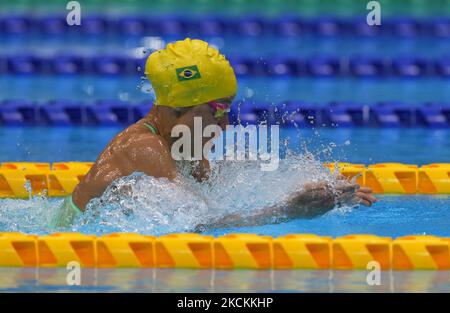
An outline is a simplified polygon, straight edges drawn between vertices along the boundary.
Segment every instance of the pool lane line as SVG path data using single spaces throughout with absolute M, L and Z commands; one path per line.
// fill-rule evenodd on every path
M 324 164 L 331 172 L 335 171 L 336 165 L 341 175 L 354 180 L 358 185 L 371 187 L 375 194 L 402 194 L 406 195 L 421 194 L 450 194 L 450 163 L 434 163 L 420 166 L 416 165 L 397 163 L 381 163 L 369 165 L 346 163 L 328 163 Z M 65 162 L 43 163 L 21 162 L 2 162 L 0 166 L 0 198 L 20 198 L 25 199 L 30 197 L 29 189 L 31 189 L 31 195 L 44 195 L 48 197 L 64 197 L 70 195 L 76 186 L 88 172 L 93 162 Z
M 107 268 L 180 268 L 203 269 L 285 269 L 386 270 L 450 270 L 450 239 L 426 235 L 401 237 L 394 239 L 372 235 L 349 235 L 336 238 L 324 237 L 311 234 L 291 234 L 275 238 L 268 236 L 259 236 L 255 234 L 232 234 L 216 237 L 188 233 L 167 235 L 158 237 L 128 233 L 120 233 L 98 236 L 75 233 L 56 233 L 43 236 L 30 235 L 17 233 L 0 233 L 0 267 L 66 267 L 69 262 L 77 262 L 80 267 Z

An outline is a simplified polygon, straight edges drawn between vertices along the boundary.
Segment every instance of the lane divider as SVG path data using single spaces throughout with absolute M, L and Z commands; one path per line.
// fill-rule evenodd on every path
M 361 234 L 349 235 L 333 239 L 310 234 L 291 234 L 276 238 L 251 234 L 229 234 L 215 238 L 198 234 L 172 234 L 159 237 L 130 233 L 121 233 L 98 236 L 75 233 L 56 233 L 44 236 L 28 235 L 20 233 L 0 233 L 0 267 L 65 267 L 68 262 L 76 261 L 83 267 L 114 268 L 125 267 L 152 268 L 233 269 L 307 269 L 366 270 L 369 262 L 376 261 L 382 270 L 450 270 L 450 238 L 442 238 L 428 235 L 400 237 L 396 239 Z
M 349 178 L 354 178 L 359 185 L 371 187 L 377 194 L 450 194 L 450 163 L 435 163 L 421 166 L 398 163 L 382 163 L 366 166 L 362 164 L 340 163 L 327 163 L 323 164 L 333 172 L 337 168 L 340 173 Z M 28 198 L 30 189 L 32 195 L 44 194 L 50 197 L 60 197 L 70 195 L 76 186 L 84 177 L 92 166 L 93 162 L 56 162 L 52 164 L 48 163 L 16 162 L 5 162 L 0 164 L 0 198 Z

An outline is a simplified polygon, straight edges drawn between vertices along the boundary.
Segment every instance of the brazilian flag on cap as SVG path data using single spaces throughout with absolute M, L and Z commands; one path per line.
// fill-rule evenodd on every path
M 186 38 L 185 40 L 169 43 L 165 49 L 159 50 L 152 53 L 147 59 L 145 69 L 145 73 L 150 81 L 155 92 L 156 100 L 155 104 L 177 108 L 178 107 L 189 107 L 203 104 L 211 101 L 215 99 L 220 99 L 235 95 L 237 91 L 237 81 L 233 70 L 225 56 L 206 42 L 201 40 Z
M 179 81 L 184 81 L 197 79 L 201 78 L 201 76 L 197 66 L 195 65 L 191 66 L 183 67 L 181 68 L 177 68 L 176 71 L 177 77 Z

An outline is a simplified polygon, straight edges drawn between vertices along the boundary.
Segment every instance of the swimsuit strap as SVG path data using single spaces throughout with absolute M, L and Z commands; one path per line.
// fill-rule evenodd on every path
M 145 122 L 143 123 L 148 129 L 149 127 L 149 129 L 153 134 L 157 135 L 158 133 L 158 132 L 157 128 L 149 123 Z
M 70 205 L 74 210 L 75 211 L 77 212 L 75 213 L 83 213 L 83 211 L 75 204 L 73 200 L 72 196 L 71 194 L 68 198 L 69 203 Z

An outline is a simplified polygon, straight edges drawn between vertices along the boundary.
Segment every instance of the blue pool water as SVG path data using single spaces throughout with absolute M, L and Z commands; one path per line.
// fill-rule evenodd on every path
M 428 234 L 446 237 L 450 235 L 448 224 L 450 217 L 450 198 L 446 196 L 379 196 L 379 202 L 370 208 L 362 207 L 347 209 L 336 209 L 320 217 L 312 219 L 299 219 L 281 224 L 252 227 L 231 228 L 227 229 L 210 231 L 209 234 L 218 235 L 237 232 L 276 236 L 293 233 L 311 233 L 320 235 L 336 237 L 351 234 L 372 234 L 383 236 L 397 237 L 412 234 L 421 235 Z
M 133 208 L 134 215 L 125 214 L 121 207 L 110 203 L 117 199 L 108 192 L 102 199 L 107 202 L 76 221 L 75 226 L 59 230 L 98 234 L 123 231 L 159 235 L 172 232 L 192 231 L 197 221 L 212 214 L 230 213 L 234 209 L 242 213 L 281 201 L 286 193 L 312 179 L 328 177 L 319 166 L 321 162 L 341 161 L 366 164 L 385 162 L 399 162 L 413 164 L 450 163 L 450 129 L 392 128 L 335 128 L 303 129 L 281 128 L 281 138 L 288 140 L 288 148 L 296 154 L 286 158 L 279 172 L 263 175 L 252 166 L 236 164 L 226 167 L 226 173 L 209 189 L 184 181 L 181 189 L 168 182 L 141 176 L 124 178 L 119 185 L 133 185 L 133 197 L 119 197 L 118 203 L 126 209 Z M 161 269 L 82 269 L 82 286 L 71 287 L 66 284 L 67 271 L 63 268 L 55 269 L 25 268 L 11 269 L 0 268 L 0 292 L 30 291 L 63 292 L 143 292 L 256 292 L 276 291 L 329 292 L 450 292 L 450 271 L 382 272 L 382 285 L 373 287 L 366 285 L 366 271 L 244 271 Z M 139 87 L 141 72 L 134 75 L 55 75 L 51 74 L 21 75 L 8 72 L 4 56 L 34 55 L 44 58 L 58 58 L 64 55 L 95 57 L 118 55 L 134 58 L 143 57 L 143 49 L 152 49 L 188 35 L 159 37 L 162 35 L 125 36 L 116 34 L 89 36 L 74 31 L 71 35 L 57 36 L 41 34 L 38 28 L 26 34 L 0 35 L 0 100 L 21 99 L 45 105 L 52 100 L 70 100 L 89 105 L 99 100 L 112 99 L 134 104 L 155 99 L 149 84 Z M 369 78 L 342 76 L 329 78 L 253 76 L 238 76 L 239 89 L 237 98 L 247 105 L 296 101 L 313 105 L 339 101 L 370 105 L 380 102 L 399 102 L 406 107 L 419 107 L 428 102 L 448 103 L 450 98 L 450 80 L 448 76 L 394 77 Z M 414 234 L 426 234 L 450 237 L 450 196 L 416 196 L 382 195 L 373 207 L 340 207 L 319 217 L 253 227 L 240 227 L 206 230 L 205 234 L 217 236 L 235 232 L 277 236 L 293 233 L 310 233 L 335 237 L 355 233 L 364 233 L 395 237 Z M 372 37 L 360 37 L 355 35 L 317 36 L 310 33 L 292 37 L 267 34 L 251 37 L 236 33 L 201 38 L 207 40 L 231 58 L 248 57 L 261 62 L 276 58 L 292 58 L 312 59 L 319 56 L 331 56 L 341 59 L 361 57 L 385 58 L 398 60 L 410 56 L 432 60 L 448 59 L 450 55 L 450 42 L 447 38 L 428 35 L 397 36 L 388 32 Z M 111 127 L 0 127 L 0 162 L 17 161 L 40 162 L 93 161 L 107 144 L 123 128 Z M 28 200 L 0 199 L 0 231 L 17 231 L 36 234 L 44 234 L 56 231 L 47 227 L 49 217 L 63 200 L 37 197 Z M 112 8 L 119 18 L 123 13 L 120 7 Z M 201 11 L 190 10 L 185 14 L 206 14 Z M 408 14 L 414 5 L 397 13 Z M 362 6 L 354 14 L 367 13 Z M 185 192 L 191 186 L 193 193 Z
M 292 233 L 312 233 L 334 237 L 352 233 L 371 233 L 383 236 L 395 237 L 412 234 L 430 234 L 449 237 L 450 201 L 448 196 L 387 196 L 380 196 L 380 201 L 371 208 L 360 207 L 335 209 L 323 216 L 310 219 L 297 219 L 286 223 L 260 226 L 210 230 L 206 234 L 219 235 L 227 233 L 244 232 L 276 236 Z M 299 155 L 307 150 L 312 153 L 317 161 L 327 162 L 342 161 L 367 164 L 382 162 L 398 162 L 416 164 L 426 164 L 432 162 L 447 162 L 450 154 L 450 132 L 446 130 L 408 129 L 299 129 L 281 129 L 281 139 L 290 138 L 289 147 Z M 106 144 L 121 129 L 117 128 L 59 128 L 58 133 L 47 128 L 31 128 L 4 128 L 0 130 L 1 161 L 33 161 L 44 162 L 67 161 L 93 161 Z M 30 233 L 44 233 L 52 231 L 45 227 L 45 219 L 29 217 L 30 209 L 36 217 L 45 215 L 45 210 L 53 210 L 61 200 L 56 199 L 46 200 L 36 199 L 31 201 L 25 200 L 0 200 L 0 230 L 23 231 Z M 166 227 L 155 222 L 155 215 L 146 216 L 150 224 L 154 222 L 159 226 L 152 227 L 133 222 L 122 216 L 116 216 L 114 222 L 99 227 L 93 222 L 67 230 L 101 234 L 106 232 L 123 231 L 134 231 L 159 235 L 169 232 L 192 231 L 195 221 L 195 208 L 192 208 L 192 219 L 180 220 Z M 304 164 L 299 170 L 268 176 L 270 181 L 263 183 L 254 183 L 256 192 L 272 189 L 274 200 L 283 193 L 282 188 L 277 190 L 278 181 L 282 179 L 287 187 L 291 188 L 297 179 L 301 181 L 304 177 L 310 177 L 313 169 Z M 240 193 L 231 193 L 229 199 L 235 197 L 250 206 L 267 204 L 266 200 L 250 202 L 244 199 Z M 254 172 L 249 171 L 245 179 L 255 179 Z M 176 202 L 168 202 L 167 207 L 176 206 Z M 436 146 L 440 149 L 426 149 L 427 146 Z M 158 182 L 150 181 L 148 187 Z M 411 154 L 411 146 L 417 147 Z M 247 188 L 243 183 L 240 188 Z M 26 222 L 22 221 L 27 215 Z M 237 175 L 231 171 L 230 175 Z
M 393 36 L 361 37 L 315 37 L 306 35 L 299 38 L 269 36 L 260 37 L 244 37 L 237 40 L 235 36 L 211 37 L 202 38 L 215 45 L 227 56 L 235 56 L 268 57 L 274 56 L 293 57 L 309 57 L 319 55 L 336 55 L 341 56 L 364 55 L 374 55 L 384 57 L 393 57 L 404 54 L 422 57 L 443 57 L 448 56 L 450 49 L 450 43 L 439 38 L 431 37 L 400 38 Z M 149 42 L 153 41 L 153 45 L 163 45 L 168 42 L 185 39 L 181 36 L 151 37 L 116 36 L 107 38 L 101 37 L 64 36 L 51 38 L 39 36 L 10 37 L 4 36 L 0 41 L 0 45 L 3 54 L 22 54 L 30 49 L 37 55 L 67 54 L 67 50 L 74 54 L 90 55 L 99 54 L 110 55 L 114 54 L 125 55 L 134 55 L 137 47 L 149 47 Z M 281 52 L 279 46 L 284 46 Z M 51 49 L 47 48 L 51 43 Z M 390 49 L 384 49 L 387 45 Z M 432 45 L 433 49 L 428 49 Z
M 239 81 L 239 86 L 237 99 L 245 99 L 250 102 L 252 101 L 272 103 L 278 103 L 284 101 L 301 101 L 320 104 L 336 101 L 342 101 L 355 102 L 368 105 L 383 101 L 401 102 L 407 105 L 418 106 L 428 102 L 435 102 L 446 103 L 450 97 L 450 80 L 433 77 L 412 79 L 387 78 L 383 79 L 360 79 L 339 77 L 314 79 L 308 78 L 295 78 L 241 77 Z M 139 82 L 139 76 L 122 76 L 118 77 L 96 76 L 50 76 L 44 75 L 20 76 L 1 75 L 0 80 L 0 92 L 3 99 L 23 99 L 43 102 L 58 99 L 66 99 L 88 103 L 96 100 L 113 99 L 134 102 L 153 100 L 154 96 L 153 92 L 145 93 L 137 89 Z M 32 95 L 31 99 L 24 95 Z
M 328 162 L 337 161 L 367 164 L 386 162 L 397 162 L 413 164 L 448 163 L 450 154 L 450 129 L 422 129 L 418 128 L 404 129 L 389 128 L 385 129 L 375 128 L 322 128 L 316 129 L 304 128 L 297 130 L 293 128 L 280 128 L 280 135 L 281 141 L 289 137 L 289 148 L 299 153 L 304 152 L 304 146 L 317 156 L 321 156 L 321 161 Z M 117 127 L 60 127 L 56 128 L 42 127 L 1 127 L 0 132 L 0 162 L 22 161 L 35 162 L 81 161 L 90 162 L 95 160 L 98 155 L 112 138 L 124 128 Z M 431 150 L 426 147 L 437 147 Z

